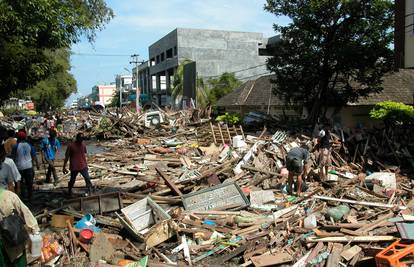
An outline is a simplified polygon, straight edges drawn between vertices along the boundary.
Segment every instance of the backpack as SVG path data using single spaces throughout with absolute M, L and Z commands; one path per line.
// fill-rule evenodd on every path
M 12 214 L 6 217 L 3 212 L 0 210 L 2 217 L 0 224 L 0 234 L 4 243 L 8 246 L 13 247 L 26 243 L 29 238 L 28 232 L 25 227 L 25 224 L 22 218 L 18 215 L 15 209 Z

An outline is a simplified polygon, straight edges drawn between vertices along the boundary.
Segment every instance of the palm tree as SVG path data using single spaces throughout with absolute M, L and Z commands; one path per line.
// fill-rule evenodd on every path
M 185 59 L 185 60 L 181 62 L 177 68 L 176 72 L 174 75 L 172 87 L 171 91 L 171 95 L 173 98 L 175 104 L 176 99 L 178 99 L 182 98 L 183 94 L 183 90 L 184 86 L 183 82 L 184 70 L 184 65 L 193 62 L 189 59 Z M 206 106 L 208 101 L 207 92 L 207 88 L 202 78 L 197 78 L 196 83 L 196 98 L 197 105 L 201 107 L 205 107 Z

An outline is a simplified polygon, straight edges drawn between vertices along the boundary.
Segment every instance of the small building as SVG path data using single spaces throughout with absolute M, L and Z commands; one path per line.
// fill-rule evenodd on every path
M 251 111 L 260 112 L 275 116 L 283 116 L 286 118 L 306 118 L 308 113 L 306 108 L 301 105 L 286 105 L 284 101 L 272 93 L 275 85 L 271 81 L 276 77 L 273 75 L 267 75 L 254 80 L 247 81 L 234 91 L 219 99 L 216 105 L 220 112 L 232 112 L 244 115 Z M 326 117 L 343 126 L 353 128 L 358 122 L 367 127 L 372 127 L 378 124 L 378 121 L 372 120 L 369 116 L 369 112 L 377 102 L 389 100 L 399 102 L 410 105 L 414 105 L 414 69 L 400 69 L 399 71 L 393 72 L 384 76 L 383 81 L 383 91 L 377 94 L 372 94 L 365 98 L 360 98 L 358 102 L 354 103 L 350 103 L 344 107 L 329 107 L 326 113 Z
M 92 91 L 91 98 L 93 102 L 92 104 L 95 105 L 100 105 L 104 107 L 109 104 L 111 103 L 112 99 L 113 98 L 116 91 L 116 86 L 115 84 L 111 84 L 109 85 L 97 85 L 92 88 Z

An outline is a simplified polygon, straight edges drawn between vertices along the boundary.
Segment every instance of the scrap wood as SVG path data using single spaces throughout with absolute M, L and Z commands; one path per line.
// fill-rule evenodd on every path
M 305 240 L 310 243 L 321 242 L 326 242 L 347 243 L 356 243 L 361 242 L 359 243 L 379 242 L 392 241 L 396 238 L 393 236 L 350 236 L 330 237 L 326 237 L 320 238 L 313 236 L 314 237 L 309 237 Z
M 362 251 L 362 248 L 356 245 L 355 245 L 350 248 L 346 250 L 345 250 L 340 254 L 346 261 L 350 261 L 352 259 L 358 254 Z
M 163 172 L 159 167 L 155 167 L 156 170 L 161 177 L 165 182 L 165 183 L 173 192 L 179 196 L 180 196 L 184 195 L 182 193 L 172 180 L 168 176 L 168 175 Z
M 332 247 L 332 249 L 328 258 L 326 266 L 329 267 L 339 267 L 340 265 L 340 255 L 343 249 L 343 245 L 338 243 L 334 243 Z
M 337 201 L 339 202 L 352 204 L 359 205 L 369 206 L 381 208 L 388 208 L 386 209 L 395 208 L 402 210 L 404 210 L 408 208 L 405 206 L 394 205 L 379 203 L 374 202 L 358 201 L 346 199 L 342 199 L 324 196 L 313 196 L 314 199 L 317 199 L 331 201 Z
M 250 259 L 254 265 L 256 267 L 274 266 L 286 263 L 291 262 L 293 261 L 293 257 L 289 254 L 285 252 L 282 252 L 278 253 L 266 255 L 255 256 Z

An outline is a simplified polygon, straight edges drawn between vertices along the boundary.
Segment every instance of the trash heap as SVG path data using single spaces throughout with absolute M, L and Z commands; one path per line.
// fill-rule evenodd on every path
M 89 166 L 96 192 L 92 196 L 82 197 L 84 181 L 78 177 L 75 187 L 78 197 L 67 199 L 64 195 L 69 177 L 63 175 L 58 187 L 36 184 L 36 199 L 42 204 L 36 215 L 43 232 L 43 245 L 41 259 L 33 259 L 32 263 L 40 261 L 47 266 L 310 266 L 366 266 L 374 264 L 395 264 L 393 252 L 384 251 L 390 246 L 398 247 L 405 243 L 411 244 L 414 237 L 413 199 L 414 185 L 401 169 L 381 161 L 382 153 L 375 153 L 375 145 L 381 146 L 381 139 L 372 139 L 353 154 L 347 153 L 340 136 L 333 134 L 333 164 L 326 181 L 321 181 L 318 174 L 317 151 L 311 151 L 313 165 L 306 181 L 307 190 L 301 196 L 289 195 L 286 190 L 287 173 L 283 167 L 286 154 L 291 148 L 306 144 L 312 149 L 313 141 L 309 134 L 275 131 L 270 135 L 263 132 L 253 135 L 244 133 L 242 128 L 224 125 L 217 125 L 199 120 L 187 121 L 193 116 L 184 116 L 181 112 L 175 114 L 176 124 L 155 127 L 151 130 L 142 129 L 133 123 L 140 120 L 138 116 L 107 115 L 97 119 L 99 123 L 87 130 L 91 134 L 123 137 L 98 143 L 102 152 L 89 157 Z M 403 248 L 412 251 L 414 244 Z M 104 128 L 102 120 L 110 120 Z

